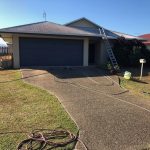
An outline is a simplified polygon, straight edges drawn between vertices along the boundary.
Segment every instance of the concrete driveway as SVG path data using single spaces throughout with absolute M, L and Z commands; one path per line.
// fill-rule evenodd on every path
M 141 98 L 130 93 L 119 87 L 117 83 L 117 79 L 115 76 L 111 76 L 115 81 L 111 80 L 108 76 L 105 76 L 105 72 L 99 69 L 92 67 L 94 68 L 75 68 L 71 69 L 55 68 L 49 68 L 41 69 L 37 68 L 31 69 L 21 69 L 26 82 L 36 85 L 45 89 L 56 95 L 69 113 L 79 126 L 80 130 L 80 138 L 85 144 L 89 150 L 148 150 L 148 147 L 150 147 L 150 100 Z M 79 145 L 80 149 L 85 149 L 80 147 Z

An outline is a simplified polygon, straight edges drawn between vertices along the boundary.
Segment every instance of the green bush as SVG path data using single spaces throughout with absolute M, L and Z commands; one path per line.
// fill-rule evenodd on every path
M 147 50 L 144 44 L 137 40 L 127 40 L 123 38 L 121 38 L 117 40 L 114 44 L 113 50 L 119 65 L 123 67 L 135 67 L 139 66 L 139 59 L 143 58 L 146 59 L 147 63 L 145 64 L 148 66 L 150 66 L 150 51 Z

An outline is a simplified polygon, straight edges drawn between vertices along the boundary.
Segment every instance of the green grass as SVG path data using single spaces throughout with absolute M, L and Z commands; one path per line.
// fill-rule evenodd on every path
M 46 91 L 36 87 L 29 85 L 25 83 L 21 80 L 15 80 L 21 78 L 21 73 L 17 70 L 9 70 L 5 71 L 0 71 L 0 131 L 1 133 L 14 132 L 30 132 L 34 129 L 44 128 L 49 129 L 54 129 L 58 127 L 62 127 L 65 128 L 74 133 L 77 133 L 77 128 L 75 124 L 70 118 L 68 114 L 65 111 L 58 100 L 55 96 L 51 95 Z M 9 133 L 7 134 L 0 134 L 0 150 L 15 150 L 18 144 L 23 140 L 27 138 L 27 134 L 25 133 Z M 10 81 L 8 82 L 5 81 Z
M 150 84 L 147 84 L 138 82 L 131 80 L 127 80 L 122 77 L 120 77 L 121 81 L 120 79 L 121 83 L 120 81 L 121 86 L 127 88 L 128 89 L 135 94 L 137 94 L 141 96 L 143 96 L 149 98 L 150 98 L 150 93 L 149 95 L 150 91 Z

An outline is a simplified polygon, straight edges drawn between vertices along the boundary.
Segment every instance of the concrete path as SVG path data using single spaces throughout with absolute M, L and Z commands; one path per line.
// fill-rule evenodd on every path
M 150 147 L 150 100 L 141 98 L 138 96 L 133 95 L 129 92 L 126 92 L 125 89 L 120 88 L 117 83 L 117 76 L 111 76 L 115 81 L 115 82 L 111 80 L 109 76 L 105 76 L 105 72 L 96 68 L 75 68 L 71 69 L 55 68 L 50 68 L 40 69 L 36 68 L 34 69 L 21 69 L 26 82 L 36 85 L 45 89 L 56 95 L 64 106 L 74 119 L 78 125 L 80 129 L 80 138 L 85 144 L 89 150 L 148 150 L 148 147 Z M 85 149 L 80 147 L 79 145 L 80 149 Z

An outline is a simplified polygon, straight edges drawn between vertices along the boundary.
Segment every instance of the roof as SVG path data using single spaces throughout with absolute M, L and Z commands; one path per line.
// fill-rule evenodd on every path
M 81 18 L 80 18 L 65 24 L 65 26 L 68 26 L 74 23 L 82 20 L 87 20 L 85 21 L 89 22 L 95 26 L 97 26 L 99 28 L 101 27 L 97 24 L 88 19 L 84 17 L 83 17 Z
M 145 38 L 150 40 L 150 34 L 144 34 L 142 35 L 138 36 L 144 38 Z
M 93 37 L 97 36 L 95 37 L 100 37 L 100 34 L 96 34 L 88 32 L 78 29 L 72 27 L 68 27 L 63 25 L 58 24 L 46 21 L 45 22 L 41 22 L 29 24 L 23 25 L 7 28 L 0 29 L 0 32 L 3 33 L 19 33 L 30 34 L 34 34 L 51 35 L 59 35 L 76 36 L 82 36 Z
M 116 38 L 124 36 L 123 37 L 129 40 L 133 39 L 144 40 L 145 40 L 145 39 L 135 36 L 119 32 L 109 30 L 104 28 L 106 35 L 108 36 L 116 39 Z M 98 27 L 98 29 L 94 29 L 83 27 L 77 27 L 80 29 L 90 32 L 99 34 L 99 28 L 101 28 L 102 28 L 100 25 L 96 24 L 93 22 L 84 17 L 82 18 L 80 18 L 71 22 L 64 24 L 68 26 L 73 24 L 74 23 L 84 20 L 89 22 L 95 26 Z
M 0 47 L 7 47 L 7 45 L 5 41 L 0 37 Z
M 138 36 L 141 38 L 145 38 L 147 41 L 142 43 L 145 43 L 143 44 L 150 45 L 150 34 L 146 34 Z
M 141 37 L 131 35 L 119 32 L 115 31 L 111 31 L 121 37 L 123 37 L 129 40 L 135 39 L 144 41 L 147 40 Z
M 64 25 L 62 25 L 50 22 L 47 21 L 34 23 L 23 25 L 7 28 L 0 29 L 0 33 L 9 33 L 26 34 L 32 34 L 47 35 L 64 36 L 70 36 L 87 37 L 102 37 L 102 34 L 100 34 L 99 28 L 103 28 L 102 27 L 89 20 L 88 19 L 83 17 L 83 18 L 78 19 Z M 119 32 L 109 30 L 104 28 L 105 32 L 109 39 L 116 39 L 121 36 L 125 37 L 127 39 L 132 39 L 145 40 L 142 38 L 126 34 Z M 77 22 L 81 20 L 85 20 L 97 27 L 96 29 L 92 28 L 88 28 L 78 27 L 79 28 L 68 26 L 71 24 L 75 22 Z

